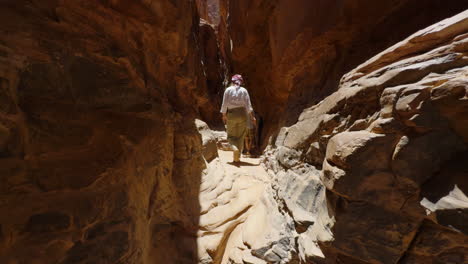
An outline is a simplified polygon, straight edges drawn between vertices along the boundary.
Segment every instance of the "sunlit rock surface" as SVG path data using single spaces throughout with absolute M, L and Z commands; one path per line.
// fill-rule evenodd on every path
M 304 111 L 295 125 L 283 128 L 269 152 L 266 164 L 280 182 L 294 182 L 299 179 L 294 172 L 304 167 L 319 171 L 320 182 L 317 186 L 327 188 L 326 197 L 317 196 L 328 204 L 328 217 L 334 219 L 330 226 L 332 237 L 317 237 L 315 232 L 305 233 L 305 239 L 299 240 L 299 247 L 307 247 L 312 240 L 320 244 L 320 252 L 308 251 L 304 260 L 317 263 L 465 263 L 468 249 L 467 216 L 468 171 L 466 167 L 468 135 L 468 10 L 418 32 L 374 57 L 342 77 L 340 89 L 316 105 Z M 310 203 L 318 192 L 311 191 L 307 197 Z M 278 194 L 287 203 L 291 196 Z M 310 225 L 308 229 L 314 228 L 320 221 Z M 317 217 L 323 216 L 320 212 L 312 212 Z M 301 223 L 295 220 L 296 226 L 301 227 Z M 298 220 L 292 210 L 291 217 Z

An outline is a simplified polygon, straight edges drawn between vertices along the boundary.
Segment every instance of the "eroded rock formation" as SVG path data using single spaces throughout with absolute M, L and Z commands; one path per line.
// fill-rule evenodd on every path
M 123 0 L 29 1 L 17 0 L 0 2 L 0 259 L 0 263 L 155 263 L 192 263 L 197 257 L 196 235 L 200 208 L 198 200 L 201 172 L 204 168 L 201 140 L 194 121 L 200 108 L 213 112 L 217 106 L 209 102 L 197 44 L 199 21 L 194 1 L 143 1 Z
M 206 93 L 205 104 L 200 107 L 201 117 L 215 127 L 222 127 L 219 111 L 223 95 L 224 89 L 227 85 L 230 71 L 229 67 L 228 56 L 229 52 L 224 52 L 221 48 L 219 35 L 224 35 L 219 33 L 220 15 L 219 4 L 219 0 L 196 0 L 198 11 L 200 18 L 199 31 L 197 47 L 200 52 L 201 66 L 202 71 L 200 73 L 204 75 L 200 84 L 203 88 L 205 86 L 209 93 Z
M 228 163 L 229 154 L 222 152 L 220 158 L 212 161 L 203 175 L 200 195 L 201 212 L 198 250 L 201 263 L 453 263 L 465 263 L 468 249 L 467 234 L 468 181 L 465 163 L 467 159 L 468 96 L 468 11 L 416 33 L 372 58 L 343 77 L 338 91 L 303 112 L 295 125 L 282 129 L 274 145 L 269 147 L 264 161 L 268 174 L 256 167 L 235 168 Z
M 379 1 L 369 0 L 350 0 L 340 1 L 318 0 L 221 0 L 221 14 L 220 37 L 223 50 L 232 52 L 231 64 L 234 71 L 245 75 L 254 106 L 265 120 L 265 129 L 263 135 L 264 145 L 268 138 L 279 127 L 295 123 L 302 110 L 318 102 L 338 89 L 338 84 L 342 75 L 379 52 L 415 32 L 423 28 L 460 12 L 466 9 L 466 3 L 459 1 L 427 0 L 422 5 L 420 1 L 410 0 L 383 0 Z
M 19 0 L 0 3 L 0 89 L 0 263 L 28 263 L 196 263 L 335 263 L 465 263 L 467 247 L 467 146 L 468 12 L 463 13 L 419 32 L 360 65 L 372 55 L 428 24 L 466 8 L 463 1 L 388 1 L 271 1 L 257 0 L 161 1 L 101 0 L 93 1 Z M 215 149 L 223 132 L 212 132 L 207 125 L 219 122 L 218 112 L 223 82 L 232 70 L 245 74 L 255 106 L 265 120 L 267 135 L 273 134 L 276 127 L 289 123 L 271 143 L 261 168 L 258 159 L 247 160 L 240 168 L 228 163 L 230 153 Z M 306 109 L 292 126 L 302 109 L 326 98 L 315 106 Z M 340 80 L 343 73 L 355 68 Z
M 333 239 L 316 237 L 315 225 L 325 231 L 328 226 L 318 221 L 304 227 L 306 239 L 298 242 L 298 247 L 305 249 L 303 259 L 316 263 L 462 263 L 466 262 L 468 248 L 466 228 L 466 216 L 468 186 L 466 166 L 456 165 L 466 163 L 468 126 L 468 11 L 420 31 L 362 64 L 342 78 L 339 90 L 316 105 L 304 111 L 295 125 L 282 129 L 266 162 L 279 182 L 297 182 L 297 171 L 302 170 L 319 173 L 321 183 L 327 190 L 328 215 L 335 220 L 330 222 Z M 320 246 L 325 258 L 319 258 L 306 249 L 312 245 L 311 240 Z M 318 191 L 311 191 L 304 185 L 299 190 L 312 202 Z M 295 207 L 304 203 L 299 199 L 294 199 L 290 214 L 295 218 Z M 282 195 L 279 191 L 279 198 L 288 201 L 291 195 Z M 288 190 L 287 184 L 280 184 L 284 189 Z

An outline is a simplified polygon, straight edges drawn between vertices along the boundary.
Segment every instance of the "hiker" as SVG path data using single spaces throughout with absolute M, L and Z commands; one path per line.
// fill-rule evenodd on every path
M 241 75 L 237 74 L 231 77 L 232 82 L 230 86 L 225 90 L 221 110 L 223 122 L 227 127 L 227 139 L 233 150 L 233 162 L 240 162 L 240 154 L 242 153 L 244 145 L 244 138 L 247 131 L 247 122 L 249 117 L 254 125 L 256 121 L 248 92 L 245 88 L 240 86 L 243 84 L 243 79 Z

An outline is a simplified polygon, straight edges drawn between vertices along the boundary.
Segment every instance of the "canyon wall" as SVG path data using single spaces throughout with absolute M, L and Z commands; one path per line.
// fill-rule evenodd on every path
M 200 230 L 198 239 L 200 263 L 252 263 L 256 264 L 313 263 L 333 264 L 396 263 L 466 263 L 468 248 L 467 238 L 468 176 L 466 166 L 468 143 L 468 10 L 417 32 L 366 61 L 341 78 L 338 90 L 318 103 L 302 112 L 297 123 L 281 129 L 275 141 L 267 147 L 263 163 L 267 173 L 249 167 L 256 165 L 249 159 L 245 159 L 244 170 L 223 164 L 217 159 L 208 164 L 208 170 L 202 177 Z
M 0 2 L 0 263 L 26 263 L 192 263 L 197 259 L 195 234 L 198 228 L 200 175 L 205 166 L 202 154 L 201 138 L 193 121 L 201 109 L 212 114 L 219 108 L 210 101 L 200 57 L 199 22 L 195 1 L 100 0 L 96 1 L 16 0 Z
M 157 263 L 319 263 L 463 263 L 467 249 L 467 168 L 467 54 L 468 12 L 422 30 L 369 60 L 373 55 L 422 28 L 467 8 L 463 1 L 417 0 L 376 1 L 234 0 L 207 1 L 143 0 L 9 0 L 0 2 L 0 240 L 0 262 L 10 264 Z M 220 125 L 219 108 L 226 76 L 234 71 L 244 75 L 256 110 L 264 120 L 263 144 L 283 126 L 278 135 L 271 138 L 264 162 L 267 172 L 255 166 L 247 176 L 241 169 L 222 165 L 214 144 L 219 134 L 210 132 L 208 125 Z
M 468 171 L 466 166 L 468 141 L 468 10 L 458 15 L 424 29 L 377 55 L 344 76 L 338 90 L 316 105 L 304 110 L 295 125 L 282 128 L 275 143 L 267 153 L 266 165 L 278 187 L 277 200 L 284 201 L 298 233 L 297 252 L 303 261 L 312 263 L 466 263 L 468 248 L 467 210 L 468 206 Z M 311 204 L 325 204 L 327 209 L 320 211 L 320 206 L 309 208 Z M 299 185 L 307 174 L 318 175 Z M 308 214 L 310 221 L 302 221 L 304 211 Z
M 248 263 L 259 264 L 312 263 L 316 264 L 415 263 L 466 263 L 468 248 L 467 210 L 468 206 L 468 171 L 466 166 L 468 145 L 468 10 L 417 32 L 366 61 L 341 78 L 338 90 L 315 105 L 304 110 L 295 124 L 281 129 L 275 141 L 267 147 L 262 163 L 267 172 L 255 167 L 255 161 L 247 159 L 237 168 L 227 161 L 229 154 L 221 153 L 220 158 L 212 161 L 203 175 L 200 195 L 201 211 L 198 245 L 200 263 Z
M 415 0 L 386 0 L 382 1 L 364 0 L 272 0 L 221 0 L 221 7 L 220 35 L 222 50 L 228 51 L 232 50 L 231 66 L 233 71 L 244 75 L 253 101 L 254 107 L 264 119 L 263 144 L 281 126 L 294 124 L 303 109 L 315 104 L 336 90 L 341 76 L 374 55 L 418 30 L 465 10 L 467 4 L 463 1 L 428 0 L 423 2 Z
M 220 0 L 196 0 L 198 11 L 200 18 L 198 43 L 197 47 L 200 51 L 202 72 L 204 81 L 201 85 L 206 86 L 208 91 L 205 105 L 199 109 L 201 113 L 202 118 L 212 126 L 223 130 L 223 126 L 219 111 L 222 101 L 224 89 L 228 84 L 230 69 L 229 57 L 230 53 L 222 50 L 220 44 L 221 40 L 219 37 L 227 34 L 219 32 L 226 28 L 219 28 L 220 22 Z

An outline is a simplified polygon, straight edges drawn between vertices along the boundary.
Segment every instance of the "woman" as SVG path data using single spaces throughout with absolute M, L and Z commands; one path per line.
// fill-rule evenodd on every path
M 256 121 L 251 104 L 249 95 L 246 89 L 240 86 L 243 84 L 243 79 L 241 75 L 237 74 L 232 77 L 232 85 L 225 90 L 221 110 L 223 121 L 227 126 L 227 138 L 233 150 L 233 162 L 240 162 L 240 155 L 242 152 L 244 144 L 244 138 L 247 131 L 247 121 L 249 117 L 254 124 Z

